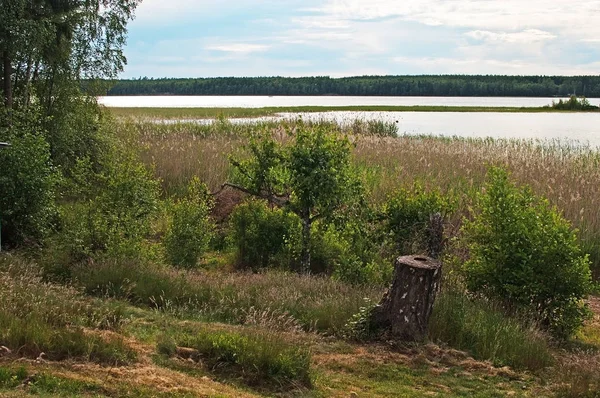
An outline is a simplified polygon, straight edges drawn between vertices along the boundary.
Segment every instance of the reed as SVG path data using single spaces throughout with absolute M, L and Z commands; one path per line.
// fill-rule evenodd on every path
M 458 215 L 464 214 L 469 205 L 473 192 L 480 190 L 488 165 L 505 165 L 519 184 L 529 184 L 536 194 L 546 197 L 577 228 L 584 248 L 591 256 L 595 269 L 600 270 L 600 152 L 594 148 L 562 141 L 545 141 L 506 139 L 474 139 L 451 137 L 413 136 L 387 137 L 377 136 L 366 130 L 357 135 L 353 129 L 358 123 L 349 123 L 347 127 L 331 125 L 332 129 L 352 134 L 355 145 L 353 156 L 368 189 L 371 202 L 380 203 L 397 188 L 411 186 L 417 179 L 427 188 L 436 187 L 446 192 L 453 191 L 462 199 Z M 214 192 L 229 177 L 229 156 L 240 152 L 249 133 L 259 130 L 270 130 L 283 138 L 285 128 L 293 128 L 294 122 L 233 124 L 222 118 L 211 127 L 190 123 L 160 124 L 145 122 L 128 122 L 121 125 L 126 130 L 135 129 L 142 144 L 144 161 L 153 166 L 167 194 L 176 193 L 184 187 L 192 176 L 199 176 Z M 460 216 L 453 221 L 459 223 Z

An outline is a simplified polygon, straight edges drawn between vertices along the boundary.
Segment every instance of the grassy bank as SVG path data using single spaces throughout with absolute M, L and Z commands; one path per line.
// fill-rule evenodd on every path
M 250 118 L 268 116 L 274 116 L 280 113 L 330 112 L 331 111 L 378 112 L 485 112 L 508 113 L 534 113 L 577 112 L 565 110 L 555 109 L 549 106 L 545 107 L 496 107 L 474 106 L 297 106 L 293 107 L 234 108 L 158 108 L 114 107 L 107 108 L 114 116 L 123 117 L 169 119 L 206 119 L 221 116 L 228 118 Z

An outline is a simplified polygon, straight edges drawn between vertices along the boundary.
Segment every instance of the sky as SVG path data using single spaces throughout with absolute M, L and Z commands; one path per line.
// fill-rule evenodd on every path
M 445 74 L 569 75 L 600 74 L 600 0 L 320 0 L 143 0 L 136 10 L 136 19 L 130 23 L 125 55 L 129 59 L 121 78 L 155 77 L 282 76 L 328 76 Z

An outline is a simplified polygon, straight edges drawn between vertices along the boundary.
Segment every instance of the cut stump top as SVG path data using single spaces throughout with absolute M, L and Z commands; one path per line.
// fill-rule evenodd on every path
M 411 255 L 409 256 L 404 256 L 397 258 L 396 263 L 406 265 L 412 268 L 429 269 L 437 269 L 441 267 L 441 262 L 437 260 L 430 257 L 419 255 Z

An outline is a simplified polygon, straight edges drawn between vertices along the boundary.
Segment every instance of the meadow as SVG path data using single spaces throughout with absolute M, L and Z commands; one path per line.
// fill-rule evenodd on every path
M 118 109 L 110 126 L 123 144 L 136 153 L 160 185 L 159 194 L 163 202 L 142 241 L 143 257 L 116 252 L 73 261 L 74 242 L 0 256 L 0 342 L 8 348 L 0 353 L 0 393 L 9 396 L 187 397 L 204 396 L 458 396 L 524 396 L 595 397 L 600 387 L 600 307 L 595 296 L 588 301 L 595 314 L 568 342 L 556 342 L 534 322 L 515 316 L 507 316 L 501 304 L 465 292 L 459 270 L 464 248 L 456 245 L 464 218 L 469 216 L 476 192 L 481 192 L 489 165 L 503 165 L 517 183 L 530 185 L 535 194 L 545 197 L 579 230 L 578 235 L 596 276 L 600 276 L 599 152 L 593 148 L 558 142 L 447 138 L 424 136 L 395 136 L 394 125 L 356 120 L 344 128 L 325 121 L 315 124 L 348 136 L 352 145 L 351 160 L 365 188 L 367 205 L 381 207 L 399 190 L 421 189 L 452 197 L 457 202 L 444 230 L 448 241 L 444 267 L 444 284 L 431 317 L 429 339 L 423 345 L 365 341 L 354 327 L 368 308 L 379 301 L 386 288 L 386 278 L 357 284 L 323 275 L 301 275 L 278 265 L 258 270 L 240 269 L 229 240 L 230 214 L 246 199 L 239 193 L 220 189 L 232 176 L 231 155 L 243 159 L 251 135 L 266 131 L 278 142 L 287 143 L 295 122 L 230 123 L 224 115 L 211 124 L 184 123 L 159 124 Z M 183 196 L 193 176 L 206 184 L 215 202 L 210 213 L 216 233 L 202 259 L 194 267 L 179 268 L 168 265 L 160 242 L 167 232 L 169 201 Z M 159 118 L 186 117 L 182 110 L 154 114 Z M 76 207 L 66 202 L 63 212 L 76 212 Z

